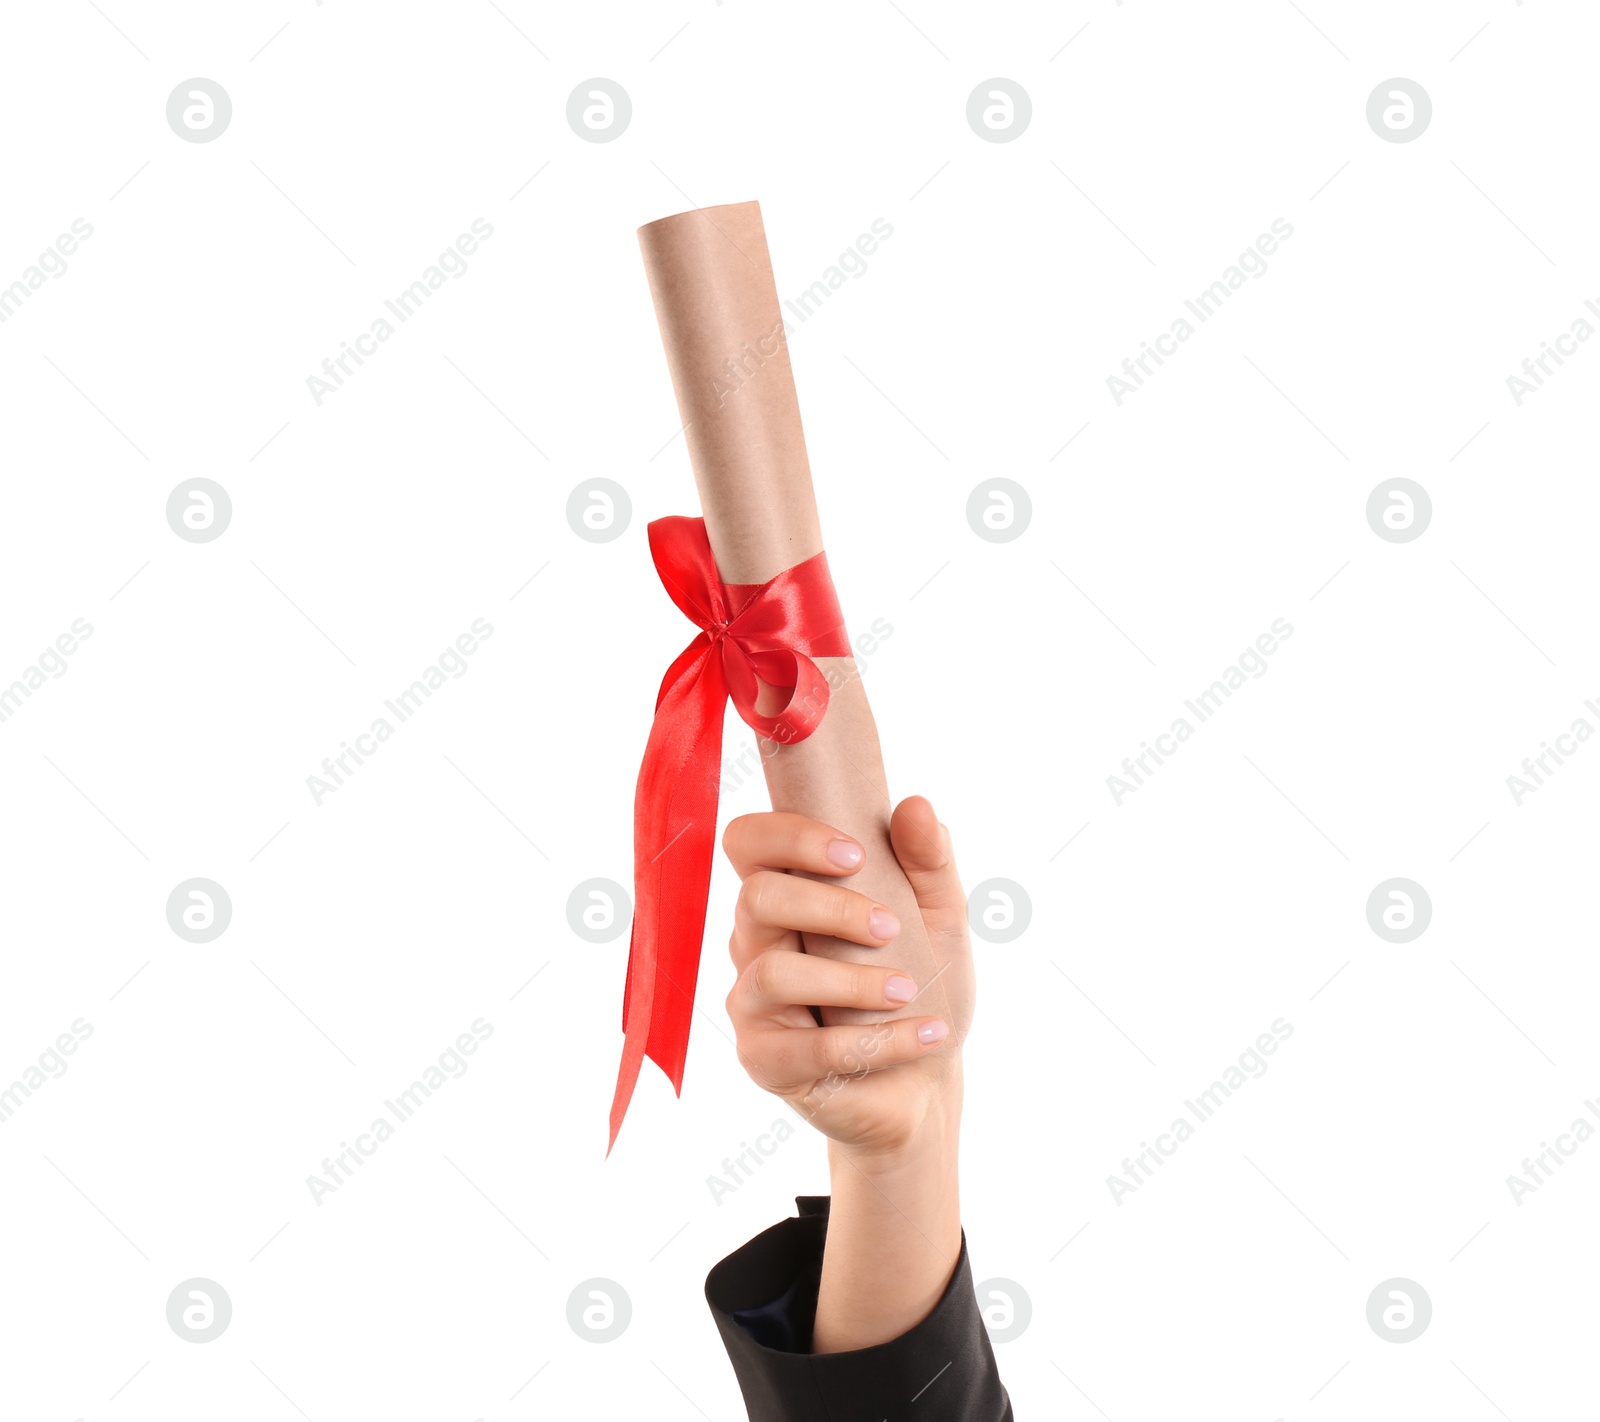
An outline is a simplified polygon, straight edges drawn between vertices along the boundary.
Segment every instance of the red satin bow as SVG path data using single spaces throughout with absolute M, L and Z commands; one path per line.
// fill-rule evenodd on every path
M 656 1062 L 681 1092 L 714 851 L 725 705 L 730 696 L 741 718 L 760 735 L 785 745 L 803 740 L 819 726 L 828 702 L 829 684 L 811 657 L 849 657 L 851 650 L 823 552 L 759 585 L 728 585 L 720 581 L 702 518 L 668 517 L 648 524 L 649 543 L 657 572 L 679 610 L 702 629 L 664 675 L 636 788 L 634 910 L 623 1015 L 625 1042 L 610 1118 L 610 1149 L 618 1135 L 645 1055 Z M 772 716 L 757 713 L 758 680 L 791 693 L 783 709 Z

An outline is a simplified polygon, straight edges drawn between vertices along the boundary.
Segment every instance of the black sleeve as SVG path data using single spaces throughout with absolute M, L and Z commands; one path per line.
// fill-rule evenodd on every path
M 855 1351 L 817 1355 L 810 1351 L 830 1201 L 826 1196 L 803 1196 L 796 1199 L 800 1216 L 772 1226 L 716 1265 L 706 1279 L 706 1296 L 741 1387 L 751 1422 L 1011 1422 L 1013 1414 L 975 1297 L 964 1232 L 959 1262 L 943 1295 L 929 1316 L 890 1342 Z

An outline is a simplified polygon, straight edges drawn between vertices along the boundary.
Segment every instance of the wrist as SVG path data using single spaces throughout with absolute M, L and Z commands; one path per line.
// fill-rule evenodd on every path
M 861 1179 L 909 1182 L 923 1178 L 954 1177 L 957 1169 L 962 1101 L 960 1075 L 942 1084 L 938 1093 L 930 1098 L 920 1119 L 901 1136 L 864 1143 L 828 1142 L 830 1172 L 836 1187 L 842 1181 L 848 1184 Z
M 869 1148 L 829 1142 L 832 1195 L 812 1348 L 819 1353 L 848 1351 L 883 1343 L 899 1336 L 928 1316 L 948 1287 L 961 1253 L 958 1151 L 960 1106 L 958 1093 L 937 1096 L 902 1144 Z

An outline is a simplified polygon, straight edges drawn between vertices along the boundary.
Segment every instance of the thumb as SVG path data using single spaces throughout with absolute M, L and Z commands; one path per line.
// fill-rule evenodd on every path
M 890 840 L 898 861 L 909 882 L 929 933 L 962 940 L 968 906 L 954 861 L 949 833 L 937 818 L 929 801 L 923 796 L 911 796 L 900 803 L 893 812 L 890 824 Z

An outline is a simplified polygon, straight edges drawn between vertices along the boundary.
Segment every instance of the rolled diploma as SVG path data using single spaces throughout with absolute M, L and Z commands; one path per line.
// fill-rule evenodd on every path
M 648 224 L 638 233 L 713 554 L 724 583 L 760 584 L 824 549 L 789 355 L 758 202 L 754 201 L 683 212 Z M 866 948 L 821 935 L 804 935 L 806 952 L 902 968 L 926 990 L 897 1013 L 827 1008 L 823 1019 L 830 1024 L 947 1013 L 935 955 L 922 928 L 910 885 L 899 867 L 887 836 L 891 806 L 875 723 L 853 658 L 819 658 L 816 663 L 830 682 L 830 700 L 820 725 L 808 739 L 788 746 L 759 740 L 772 808 L 806 815 L 855 837 L 866 849 L 865 867 L 845 882 L 894 912 L 903 926 L 899 938 L 883 949 Z M 768 715 L 780 708 L 785 693 L 763 686 L 758 710 Z

